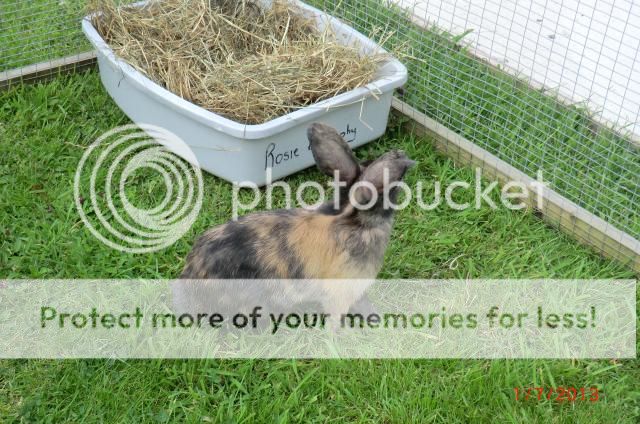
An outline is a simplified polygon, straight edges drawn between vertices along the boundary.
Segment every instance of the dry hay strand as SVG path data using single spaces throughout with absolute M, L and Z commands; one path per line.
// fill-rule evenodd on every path
M 154 81 L 177 95 L 206 109 L 235 121 L 248 124 L 260 124 L 291 112 L 367 84 L 373 80 L 378 69 L 388 58 L 385 54 L 361 55 L 357 45 L 347 46 L 340 44 L 330 29 L 320 32 L 313 21 L 303 15 L 302 11 L 288 0 L 275 0 L 269 8 L 263 8 L 251 0 L 171 0 L 153 1 L 141 8 L 119 6 L 115 0 L 92 0 L 90 10 L 97 13 L 92 18 L 93 25 L 117 55 Z

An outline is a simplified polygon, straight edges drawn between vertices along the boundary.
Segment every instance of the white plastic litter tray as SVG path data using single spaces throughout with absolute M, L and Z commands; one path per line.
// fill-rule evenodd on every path
M 88 16 L 82 22 L 83 32 L 96 49 L 101 79 L 107 91 L 122 110 L 137 124 L 150 124 L 162 127 L 174 133 L 190 146 L 202 169 L 230 182 L 252 182 L 261 186 L 267 183 L 267 169 L 271 169 L 272 181 L 312 166 L 314 162 L 306 136 L 307 127 L 313 122 L 318 121 L 331 125 L 341 132 L 352 147 L 360 146 L 381 136 L 386 129 L 394 89 L 403 85 L 407 79 L 407 69 L 397 60 L 391 57 L 379 70 L 374 81 L 366 86 L 342 94 L 259 125 L 251 125 L 235 122 L 191 103 L 168 91 L 117 57 L 93 26 Z M 362 53 L 385 52 L 381 47 L 349 26 L 317 9 L 296 1 L 306 15 L 315 19 L 321 31 L 329 24 L 339 40 L 348 45 L 358 45 Z M 147 2 L 136 4 L 142 6 Z

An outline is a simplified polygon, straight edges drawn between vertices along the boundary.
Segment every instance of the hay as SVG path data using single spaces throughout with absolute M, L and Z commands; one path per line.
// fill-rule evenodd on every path
M 299 9 L 286 0 L 276 0 L 270 8 L 264 10 L 254 2 L 247 0 L 164 0 L 151 3 L 143 8 L 117 6 L 114 0 L 93 0 L 90 10 L 101 12 L 93 17 L 93 25 L 118 56 L 173 93 L 206 109 L 241 123 L 259 124 L 371 82 L 383 61 L 387 60 L 386 55 L 361 56 L 356 46 L 349 47 L 340 44 L 330 31 L 319 32 L 310 20 L 304 17 Z

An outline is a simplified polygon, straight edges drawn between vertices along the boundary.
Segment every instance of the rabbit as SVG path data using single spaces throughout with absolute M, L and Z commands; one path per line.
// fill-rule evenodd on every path
M 383 203 L 383 172 L 388 171 L 388 183 L 399 182 L 415 163 L 399 150 L 390 151 L 368 164 L 360 164 L 347 143 L 335 129 L 323 123 L 312 123 L 306 132 L 317 167 L 325 174 L 333 176 L 335 171 L 341 185 L 339 203 L 332 200 L 313 209 L 276 210 L 250 214 L 211 229 L 199 237 L 188 255 L 180 279 L 174 287 L 174 306 L 181 310 L 194 307 L 205 308 L 225 302 L 224 295 L 215 295 L 202 285 L 202 279 L 273 279 L 257 290 L 238 282 L 230 289 L 235 302 L 241 295 L 255 301 L 284 307 L 307 302 L 319 303 L 334 318 L 350 311 L 354 308 L 367 312 L 375 310 L 363 293 L 372 284 L 381 268 L 392 228 L 394 210 Z M 349 189 L 359 181 L 371 183 L 380 194 L 371 208 L 357 209 L 349 197 Z M 352 194 L 361 206 L 371 203 L 373 193 L 365 187 L 359 186 Z M 335 280 L 354 279 L 352 282 L 331 283 L 295 281 L 300 279 Z M 398 192 L 397 186 L 389 191 L 390 200 L 394 202 Z

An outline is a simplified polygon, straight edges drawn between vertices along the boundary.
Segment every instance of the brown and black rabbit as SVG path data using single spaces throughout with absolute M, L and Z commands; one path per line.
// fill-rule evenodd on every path
M 219 304 L 225 296 L 212 293 L 196 280 L 209 279 L 269 279 L 274 281 L 261 284 L 261 290 L 254 290 L 249 294 L 242 291 L 242 284 L 233 290 L 234 301 L 239 302 L 235 295 L 249 297 L 246 302 L 265 303 L 288 306 L 298 303 L 316 302 L 333 315 L 346 313 L 362 300 L 361 310 L 371 307 L 363 293 L 375 279 L 382 265 L 393 222 L 394 210 L 383 202 L 384 173 L 388 172 L 388 183 L 399 182 L 414 163 L 401 151 L 390 151 L 365 166 L 358 162 L 348 144 L 334 128 L 320 123 L 313 123 L 307 133 L 313 155 L 319 169 L 327 175 L 337 175 L 342 186 L 338 205 L 333 199 L 312 210 L 304 209 L 282 210 L 253 213 L 206 231 L 196 242 L 188 257 L 179 281 L 174 286 L 174 307 L 183 311 L 206 307 L 212 303 Z M 360 206 L 370 203 L 374 195 L 368 187 L 374 187 L 379 193 L 378 200 L 369 208 L 355 207 L 349 196 L 349 189 L 358 182 L 362 182 L 352 193 Z M 334 280 L 326 284 L 295 282 L 301 279 Z M 388 191 L 389 200 L 395 204 L 398 188 Z M 337 284 L 335 280 L 353 280 Z

